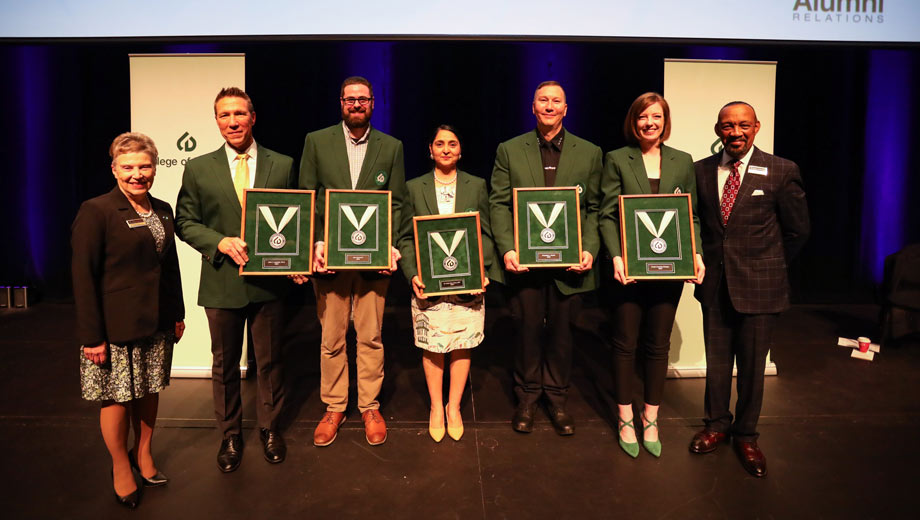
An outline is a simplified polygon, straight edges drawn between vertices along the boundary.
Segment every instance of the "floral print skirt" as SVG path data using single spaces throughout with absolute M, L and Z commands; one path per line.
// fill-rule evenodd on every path
M 123 345 L 109 344 L 108 363 L 98 366 L 84 356 L 81 347 L 80 354 L 80 365 L 82 394 L 83 399 L 93 401 L 105 401 L 126 402 L 159 392 L 169 384 L 175 334 L 171 332 L 157 332 L 151 336 Z
M 411 310 L 415 343 L 417 347 L 436 353 L 445 353 L 458 349 L 469 349 L 477 346 L 484 340 L 484 315 L 485 311 L 484 298 L 482 294 L 476 296 L 464 295 L 451 295 L 420 300 L 413 295 L 411 299 Z

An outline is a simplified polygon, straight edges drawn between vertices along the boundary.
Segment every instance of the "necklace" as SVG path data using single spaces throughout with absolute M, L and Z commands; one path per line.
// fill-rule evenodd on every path
M 444 181 L 440 180 L 436 174 L 434 178 L 437 184 L 445 185 L 449 185 L 454 183 L 456 181 L 457 175 L 455 171 L 452 177 L 448 180 Z
M 145 212 L 142 211 L 142 206 L 132 200 L 131 203 L 139 217 L 146 218 L 150 217 L 153 213 L 152 204 L 150 204 L 149 198 L 145 198 L 145 199 L 149 206 L 151 208 Z

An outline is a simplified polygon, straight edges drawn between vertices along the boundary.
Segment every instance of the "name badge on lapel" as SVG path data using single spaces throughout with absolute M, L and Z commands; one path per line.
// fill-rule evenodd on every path
M 764 176 L 768 176 L 768 168 L 760 166 L 748 166 L 747 172 L 758 175 Z
M 146 227 L 147 225 L 146 221 L 142 218 L 135 219 L 130 219 L 126 220 L 126 223 L 130 229 L 141 227 Z

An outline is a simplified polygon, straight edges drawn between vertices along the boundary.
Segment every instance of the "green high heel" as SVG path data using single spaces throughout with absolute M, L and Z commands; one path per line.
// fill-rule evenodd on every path
M 644 432 L 653 426 L 658 430 L 657 420 L 649 421 L 643 410 L 642 417 L 644 421 L 649 423 L 643 427 L 643 445 L 647 451 L 657 458 L 660 457 L 662 447 L 661 446 L 660 438 L 656 441 L 649 441 L 644 439 Z
M 632 418 L 628 421 L 624 421 L 618 416 L 618 421 L 622 423 L 618 430 L 618 439 L 620 448 L 633 458 L 637 458 L 639 451 L 639 447 L 638 442 L 629 443 L 625 442 L 619 434 L 623 428 L 628 427 L 632 428 L 635 433 L 635 429 Z

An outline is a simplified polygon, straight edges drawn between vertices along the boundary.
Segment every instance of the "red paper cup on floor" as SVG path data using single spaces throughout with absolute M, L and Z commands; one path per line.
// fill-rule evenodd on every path
M 857 338 L 859 351 L 863 353 L 868 351 L 870 346 L 870 339 L 867 337 L 861 337 Z

